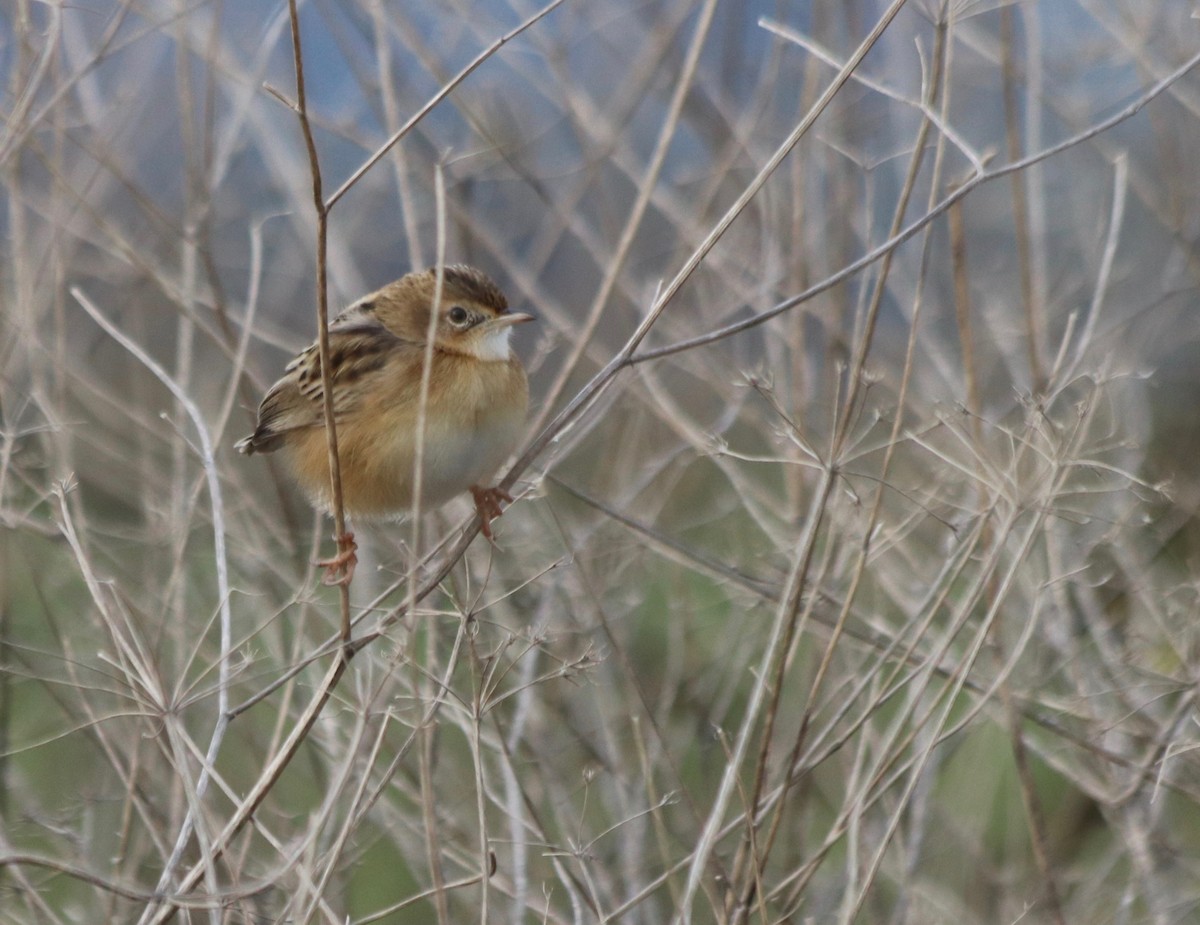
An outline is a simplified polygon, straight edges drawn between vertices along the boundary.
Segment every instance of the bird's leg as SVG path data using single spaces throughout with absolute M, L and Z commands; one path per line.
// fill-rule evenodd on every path
M 337 555 L 328 559 L 319 560 L 313 564 L 327 568 L 322 583 L 329 586 L 336 585 L 348 585 L 353 577 L 357 562 L 356 545 L 353 532 L 349 531 L 334 537 L 338 547 Z
M 488 540 L 492 540 L 492 533 L 490 527 L 490 521 L 500 516 L 504 512 L 501 502 L 512 503 L 514 498 L 506 491 L 498 487 L 484 488 L 477 486 L 471 486 L 469 490 L 473 496 L 477 512 L 481 520 L 481 531 Z

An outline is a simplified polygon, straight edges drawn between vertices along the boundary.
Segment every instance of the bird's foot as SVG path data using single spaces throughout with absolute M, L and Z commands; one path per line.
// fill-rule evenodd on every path
M 338 554 L 331 558 L 319 560 L 313 564 L 327 568 L 322 581 L 326 586 L 343 585 L 348 585 L 352 579 L 357 564 L 356 545 L 353 532 L 347 532 L 334 537 L 338 546 Z
M 481 532 L 490 542 L 493 538 L 490 523 L 494 519 L 502 515 L 503 509 L 501 502 L 512 503 L 514 499 L 508 492 L 498 487 L 484 488 L 477 486 L 471 486 L 470 491 L 474 499 L 476 509 L 481 521 Z

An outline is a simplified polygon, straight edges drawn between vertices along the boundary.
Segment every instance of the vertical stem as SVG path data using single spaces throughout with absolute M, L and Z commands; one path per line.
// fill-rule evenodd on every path
M 307 112 L 302 53 L 296 0 L 288 0 L 297 90 L 296 106 L 308 152 L 317 220 L 317 288 L 318 346 L 322 381 L 324 422 L 327 438 L 331 488 L 332 510 L 335 522 L 335 535 L 340 551 L 347 539 L 336 425 L 334 418 L 328 323 L 327 262 L 327 241 L 328 211 L 323 198 L 320 164 Z M 349 642 L 350 637 L 349 580 L 339 584 L 341 608 L 341 633 L 343 641 Z M 350 652 L 344 650 L 344 657 L 349 658 Z
M 1022 306 L 1025 314 L 1027 347 L 1031 379 L 1031 390 L 1036 394 L 1043 390 L 1045 383 L 1040 357 L 1040 343 L 1032 282 L 1028 211 L 1024 172 L 1016 171 L 1011 174 L 1013 210 Z M 1021 134 L 1018 125 L 1017 85 L 1013 33 L 1012 7 L 1005 5 L 1000 12 L 1003 88 L 1008 160 L 1014 163 L 1022 154 Z
M 417 600 L 417 583 L 420 564 L 420 527 L 422 511 L 423 476 L 427 414 L 436 328 L 444 284 L 446 237 L 445 214 L 445 186 L 443 164 L 436 165 L 434 181 L 436 225 L 435 250 L 435 279 L 434 296 L 427 326 L 418 399 L 416 437 L 414 450 L 410 564 L 407 582 L 407 612 L 415 619 Z M 419 755 L 425 829 L 426 852 L 434 888 L 434 900 L 439 925 L 446 925 L 450 922 L 441 854 L 433 781 L 433 757 L 437 727 L 430 723 L 422 726 Z M 437 634 L 433 623 L 426 625 L 426 659 L 429 672 L 434 670 L 437 652 Z M 417 674 L 416 687 L 427 690 L 430 701 L 436 703 L 441 697 L 442 690 Z
M 954 202 L 947 212 L 954 291 L 954 305 L 959 335 L 965 383 L 966 405 L 972 419 L 972 430 L 978 440 L 980 436 L 980 424 L 978 416 L 981 409 L 981 400 L 971 321 L 971 305 L 965 225 L 962 214 L 962 202 Z

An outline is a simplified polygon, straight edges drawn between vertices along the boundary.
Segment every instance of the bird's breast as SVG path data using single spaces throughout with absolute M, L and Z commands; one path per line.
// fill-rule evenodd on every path
M 471 358 L 438 357 L 433 368 L 423 422 L 421 508 L 428 511 L 474 485 L 486 483 L 512 452 L 522 434 L 528 395 L 524 372 L 518 362 L 480 362 Z M 357 517 L 386 517 L 412 510 L 418 429 L 421 419 L 418 387 L 413 389 L 410 375 L 408 387 L 378 389 L 371 403 L 338 427 L 344 499 L 347 510 Z

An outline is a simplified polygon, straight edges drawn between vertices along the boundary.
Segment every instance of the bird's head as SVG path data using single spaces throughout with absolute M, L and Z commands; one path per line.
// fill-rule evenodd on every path
M 512 325 L 534 320 L 532 315 L 509 311 L 507 300 L 495 283 L 479 270 L 463 265 L 448 265 L 443 268 L 434 340 L 436 348 L 486 361 L 505 361 L 511 356 L 509 342 Z M 437 291 L 437 272 L 432 269 L 411 273 L 362 300 L 353 307 L 356 311 L 374 315 L 379 322 L 402 339 L 416 343 L 425 343 L 429 332 L 430 313 Z

